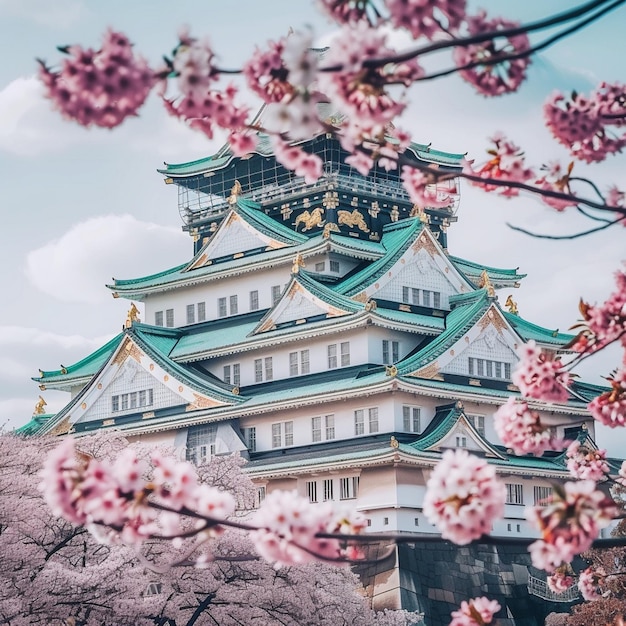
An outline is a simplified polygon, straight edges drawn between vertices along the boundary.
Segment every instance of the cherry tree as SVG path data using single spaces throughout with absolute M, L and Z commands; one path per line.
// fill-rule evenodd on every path
M 322 159 L 306 150 L 306 141 L 320 133 L 333 134 L 347 153 L 346 163 L 366 177 L 374 165 L 396 171 L 417 209 L 451 207 L 458 193 L 453 181 L 459 178 L 506 199 L 530 192 L 555 211 L 575 210 L 589 219 L 591 227 L 575 236 L 626 224 L 626 193 L 616 185 L 604 191 L 593 180 L 575 175 L 576 162 L 597 163 L 626 148 L 626 85 L 602 82 L 588 94 L 548 94 L 542 113 L 553 136 L 571 152 L 571 163 L 527 164 L 523 148 L 502 134 L 493 135 L 486 160 L 471 154 L 459 172 L 447 173 L 407 158 L 411 137 L 401 123 L 413 86 L 456 72 L 482 96 L 494 98 L 521 88 L 534 54 L 615 11 L 626 0 L 594 0 L 526 25 L 504 17 L 468 13 L 465 0 L 320 0 L 320 6 L 336 27 L 323 58 L 313 48 L 314 34 L 304 30 L 261 46 L 239 70 L 222 68 L 210 43 L 182 29 L 175 49 L 156 67 L 134 52 L 128 35 L 109 29 L 99 50 L 75 45 L 60 49 L 66 56 L 58 69 L 40 61 L 40 75 L 49 98 L 62 115 L 85 126 L 117 127 L 127 118 L 138 114 L 149 93 L 156 89 L 167 112 L 210 138 L 218 131 L 226 132 L 233 154 L 241 156 L 255 150 L 260 132 L 269 136 L 277 161 L 310 183 L 322 176 Z M 101 539 L 139 546 L 158 538 L 197 542 L 197 549 L 228 527 L 246 532 L 259 555 L 281 566 L 318 560 L 341 563 L 360 558 L 363 520 L 352 514 L 339 516 L 322 506 L 312 507 L 295 493 L 272 493 L 253 517 L 242 521 L 235 516 L 236 499 L 225 490 L 201 482 L 192 467 L 158 454 L 151 458 L 152 470 L 129 449 L 113 461 L 101 462 L 77 457 L 72 440 L 66 440 L 46 461 L 45 493 L 54 512 L 79 525 L 88 525 Z M 581 301 L 579 334 L 568 348 L 574 355 L 567 363 L 531 344 L 524 346 L 514 380 L 523 398 L 510 400 L 496 413 L 496 427 L 502 442 L 518 454 L 537 453 L 569 445 L 555 439 L 526 399 L 562 401 L 571 393 L 571 368 L 612 343 L 625 349 L 621 364 L 608 377 L 610 388 L 588 404 L 593 417 L 610 428 L 623 427 L 626 421 L 626 271 L 617 270 L 615 291 L 601 305 Z M 599 533 L 620 511 L 598 482 L 626 481 L 626 469 L 611 478 L 603 455 L 570 446 L 567 452 L 572 480 L 557 488 L 546 507 L 528 507 L 527 516 L 541 536 L 530 547 L 533 564 L 549 571 L 554 589 L 572 584 L 565 568 L 575 555 L 591 548 Z M 503 486 L 479 459 L 458 453 L 445 456 L 429 481 L 425 510 L 444 535 L 461 544 L 481 537 L 503 510 Z M 464 624 L 488 624 L 498 608 L 486 598 L 466 602 L 452 619 Z M 250 93 L 264 102 L 264 115 L 256 118 L 240 85 L 230 81 L 233 74 L 241 77 Z M 390 33 L 396 30 L 413 39 L 408 49 L 397 49 Z M 430 59 L 449 53 L 448 67 L 433 66 Z M 330 119 L 321 115 L 318 103 L 329 103 L 335 113 Z
M 28 440 L 5 435 L 0 437 L 0 550 L 3 566 L 0 570 L 0 622 L 11 626 L 69 624 L 122 626 L 129 625 L 187 626 L 218 623 L 225 626 L 252 623 L 292 625 L 307 624 L 342 624 L 404 626 L 415 622 L 416 616 L 403 611 L 376 613 L 369 608 L 363 596 L 357 593 L 358 579 L 350 570 L 320 563 L 276 569 L 256 555 L 245 535 L 233 532 L 215 534 L 210 560 L 192 552 L 186 543 L 149 541 L 143 542 L 141 551 L 122 545 L 107 545 L 97 541 L 84 527 L 76 526 L 52 514 L 44 504 L 40 490 L 42 455 L 54 448 L 56 442 L 48 439 Z M 199 467 L 200 480 L 210 480 L 214 486 L 232 491 L 242 508 L 251 504 L 254 493 L 252 483 L 241 471 L 241 458 L 228 456 Z M 129 443 L 118 435 L 100 434 L 78 441 L 77 452 L 83 457 L 103 459 L 125 453 Z M 146 454 L 141 449 L 136 456 L 141 460 Z

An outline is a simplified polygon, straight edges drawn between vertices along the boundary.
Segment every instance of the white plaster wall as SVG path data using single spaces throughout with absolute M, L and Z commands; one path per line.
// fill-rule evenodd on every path
M 442 369 L 442 372 L 463 375 L 468 375 L 468 358 L 471 357 L 511 363 L 511 370 L 519 359 L 515 352 L 509 347 L 502 335 L 495 330 L 492 326 L 488 326 L 478 339 L 473 342 L 468 348 L 464 350 Z
M 163 311 L 165 324 L 165 310 L 174 309 L 174 326 L 178 327 L 186 325 L 186 305 L 201 302 L 206 302 L 206 320 L 218 319 L 218 299 L 224 297 L 228 300 L 231 295 L 238 295 L 238 314 L 250 312 L 250 292 L 256 289 L 259 293 L 259 309 L 266 309 L 272 307 L 271 287 L 278 284 L 282 291 L 291 278 L 291 263 L 285 263 L 277 266 L 246 273 L 239 276 L 210 280 L 206 283 L 180 288 L 162 293 L 148 295 L 145 300 L 145 317 L 142 321 L 154 325 L 156 311 Z

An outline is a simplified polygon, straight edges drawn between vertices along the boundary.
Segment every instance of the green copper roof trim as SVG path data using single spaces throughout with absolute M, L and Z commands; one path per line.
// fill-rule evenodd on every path
M 65 374 L 62 370 L 42 371 L 43 375 L 39 377 L 33 377 L 32 380 L 40 383 L 44 383 L 71 380 L 71 379 L 95 374 L 111 355 L 115 349 L 124 334 L 120 333 L 106 343 L 95 351 L 75 363 L 64 368 Z
M 491 303 L 487 296 L 486 290 L 480 290 L 473 295 L 482 296 L 471 302 L 457 305 L 448 315 L 446 319 L 446 330 L 414 355 L 396 364 L 399 373 L 405 375 L 413 372 L 432 362 L 444 352 L 476 323 L 487 310 Z
M 54 417 L 55 414 L 40 414 L 38 415 L 33 415 L 30 421 L 26 424 L 14 430 L 14 434 L 18 436 L 23 436 L 27 437 L 36 434 L 47 421 Z
M 157 273 L 141 277 L 129 279 L 114 279 L 114 283 L 106 285 L 109 289 L 116 290 L 120 288 L 124 288 L 126 286 L 132 286 L 146 282 L 155 281 L 161 278 L 168 277 L 171 275 L 178 274 L 189 264 L 185 263 L 162 271 Z
M 301 270 L 298 274 L 294 275 L 293 279 L 300 284 L 313 295 L 330 305 L 351 312 L 356 312 L 361 311 L 365 308 L 365 304 L 356 301 L 322 284 L 314 279 L 310 273 Z
M 352 276 L 343 281 L 336 286 L 335 290 L 347 296 L 352 296 L 373 283 L 393 265 L 413 242 L 417 234 L 422 230 L 423 225 L 418 218 L 406 218 L 403 230 L 393 231 L 383 234 L 382 242 L 387 252 L 383 257 L 370 264 Z
M 563 346 L 574 339 L 574 335 L 559 332 L 558 330 L 552 330 L 532 323 L 516 315 L 503 311 L 504 317 L 516 331 L 525 341 L 534 340 L 544 343 L 548 343 L 557 346 Z
M 310 238 L 305 235 L 297 232 L 265 214 L 258 203 L 252 201 L 238 196 L 235 211 L 254 227 L 265 235 L 278 239 L 286 243 L 297 244 L 306 242 Z
M 499 279 L 520 280 L 527 276 L 526 274 L 520 274 L 516 271 L 520 268 L 511 269 L 497 268 L 475 263 L 459 257 L 450 255 L 448 258 L 462 271 L 467 275 L 474 277 L 479 276 L 483 270 L 487 271 L 490 279 Z

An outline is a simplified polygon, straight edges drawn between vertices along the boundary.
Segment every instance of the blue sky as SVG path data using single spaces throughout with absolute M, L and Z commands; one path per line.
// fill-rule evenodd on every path
M 237 67 L 256 46 L 309 23 L 322 43 L 327 43 L 331 27 L 310 2 L 287 0 L 220 2 L 213 0 L 148 1 L 94 0 L 0 0 L 0 34 L 4 50 L 0 74 L 0 159 L 2 227 L 0 231 L 0 257 L 4 292 L 0 309 L 0 424 L 18 425 L 28 421 L 40 391 L 30 379 L 40 369 L 54 369 L 82 357 L 120 329 L 129 303 L 113 300 L 104 285 L 112 276 L 123 278 L 150 273 L 184 261 L 191 255 L 191 241 L 181 231 L 174 188 L 165 186 L 155 170 L 164 162 L 188 161 L 212 153 L 219 147 L 167 116 L 153 99 L 139 119 L 128 120 L 118 131 L 85 130 L 62 120 L 41 97 L 35 76 L 37 56 L 53 62 L 59 58 L 54 46 L 77 42 L 96 47 L 107 25 L 125 31 L 153 64 L 174 46 L 179 25 L 190 24 L 195 35 L 208 35 L 225 67 Z M 418 140 L 444 150 L 466 152 L 481 160 L 487 137 L 501 129 L 522 145 L 535 163 L 566 156 L 542 125 L 540 105 L 554 88 L 586 90 L 603 80 L 623 80 L 626 43 L 621 28 L 626 19 L 624 6 L 605 19 L 542 53 L 533 64 L 528 82 L 519 94 L 491 101 L 480 97 L 455 77 L 415 87 L 403 124 Z M 626 257 L 621 228 L 576 242 L 544 242 L 512 232 L 505 224 L 511 222 L 543 232 L 572 233 L 582 225 L 572 214 L 558 214 L 529 197 L 507 202 L 464 187 L 458 222 L 449 233 L 451 253 L 491 265 L 518 268 L 529 275 L 514 295 L 524 318 L 565 331 L 576 320 L 578 297 L 598 302 L 611 290 L 611 274 Z M 480 5 L 524 22 L 572 7 L 571 1 L 492 2 Z M 620 155 L 600 166 L 578 171 L 588 173 L 603 186 L 613 182 L 625 188 L 626 157 Z M 596 382 L 612 368 L 611 354 L 586 367 L 584 376 Z M 64 394 L 45 392 L 50 409 L 59 409 L 67 398 Z M 620 454 L 620 438 L 611 437 L 611 453 Z

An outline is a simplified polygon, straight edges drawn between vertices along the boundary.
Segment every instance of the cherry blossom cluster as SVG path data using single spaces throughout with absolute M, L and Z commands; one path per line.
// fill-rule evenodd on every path
M 601 597 L 599 586 L 606 576 L 606 571 L 602 568 L 598 568 L 594 570 L 591 566 L 579 574 L 578 583 L 578 587 L 584 599 L 588 601 L 599 600 Z
M 85 126 L 93 125 L 108 128 L 118 127 L 128 116 L 135 116 L 155 83 L 155 75 L 144 59 L 134 54 L 130 41 L 124 34 L 108 29 L 104 35 L 100 50 L 87 49 L 74 45 L 62 50 L 68 54 L 58 71 L 48 68 L 44 62 L 40 62 L 39 76 L 44 85 L 46 95 L 63 116 Z
M 453 611 L 451 615 L 452 619 L 449 626 L 484 626 L 491 623 L 495 614 L 502 608 L 496 600 L 490 600 L 485 597 L 477 597 L 468 601 L 470 602 L 463 601 L 459 610 Z
M 606 450 L 596 450 L 582 444 L 578 441 L 573 441 L 569 446 L 566 453 L 568 470 L 573 477 L 582 480 L 592 480 L 596 482 L 604 480 L 609 473 L 610 469 L 606 459 Z
M 506 496 L 506 487 L 496 477 L 495 468 L 488 464 L 486 460 L 469 454 L 466 450 L 445 450 L 440 462 L 436 465 L 427 483 L 427 488 L 424 500 L 424 512 L 430 522 L 436 525 L 444 538 L 462 546 L 490 532 L 493 522 L 503 515 Z
M 253 520 L 259 529 L 251 533 L 251 537 L 259 554 L 265 559 L 278 565 L 295 565 L 316 560 L 326 560 L 357 559 L 360 555 L 357 549 L 350 547 L 346 548 L 336 539 L 319 538 L 316 534 L 324 533 L 360 534 L 366 525 L 365 520 L 359 513 L 337 514 L 329 503 L 321 505 L 312 504 L 296 492 L 273 491 L 265 498 Z
M 553 592 L 559 594 L 563 593 L 573 586 L 574 582 L 574 578 L 568 574 L 568 568 L 559 566 L 553 574 L 547 577 L 547 584 L 549 589 Z
M 494 415 L 494 425 L 499 438 L 506 447 L 512 449 L 516 455 L 533 454 L 540 457 L 546 450 L 553 450 L 563 446 L 563 442 L 556 439 L 551 428 L 542 423 L 539 413 L 529 408 L 527 402 L 509 397 L 506 403 L 499 408 Z
M 574 196 L 570 187 L 570 180 L 573 167 L 573 161 L 569 164 L 564 172 L 560 162 L 551 162 L 541 168 L 546 173 L 535 181 L 536 186 L 541 190 L 545 192 L 554 192 L 568 196 L 568 198 L 553 197 L 547 194 L 542 195 L 542 201 L 558 211 L 562 211 L 569 207 L 576 206 L 578 202 L 577 198 Z
M 155 451 L 152 458 L 154 468 L 152 480 L 147 483 L 144 477 L 148 465 L 139 461 L 134 450 L 127 448 L 112 462 L 76 455 L 73 439 L 68 438 L 48 455 L 43 467 L 41 487 L 47 502 L 54 513 L 78 524 L 86 525 L 94 529 L 99 538 L 104 538 L 108 533 L 98 532 L 99 527 L 107 527 L 114 531 L 107 536 L 129 544 L 138 544 L 150 537 L 174 537 L 182 533 L 181 516 L 172 513 L 190 511 L 210 519 L 212 524 L 222 521 L 234 512 L 235 502 L 231 494 L 199 482 L 195 469 L 191 464 L 164 457 Z M 153 501 L 165 510 L 150 506 Z
M 541 538 L 529 546 L 532 562 L 535 567 L 553 572 L 564 563 L 570 563 L 576 555 L 589 549 L 599 533 L 600 529 L 606 527 L 617 513 L 617 508 L 614 502 L 602 492 L 596 489 L 596 484 L 591 479 L 574 482 L 566 482 L 563 486 L 553 485 L 553 494 L 550 502 L 543 506 L 526 507 L 526 518 L 541 532 Z
M 587 162 L 594 162 L 603 160 L 610 154 L 621 152 L 626 145 L 626 133 L 615 134 L 616 129 L 623 128 L 626 123 L 626 86 L 618 83 L 610 84 L 604 82 L 588 96 L 574 92 L 568 97 L 559 92 L 553 93 L 544 104 L 544 115 L 547 127 L 558 141 L 567 147 L 575 158 Z
M 532 339 L 520 347 L 519 352 L 521 359 L 514 371 L 512 377 L 513 383 L 518 386 L 522 395 L 532 398 L 558 402 L 567 402 L 569 393 L 567 387 L 570 382 L 569 373 L 564 369 L 560 359 L 540 349 Z
M 501 18 L 489 18 L 482 9 L 477 15 L 467 17 L 467 29 L 470 36 L 488 33 L 496 34 L 485 42 L 454 47 L 453 58 L 459 70 L 460 76 L 473 85 L 478 92 L 485 96 L 496 96 L 516 91 L 525 79 L 530 57 L 524 54 L 531 48 L 528 36 L 524 33 L 511 36 L 498 37 L 497 32 L 518 26 L 518 23 Z

